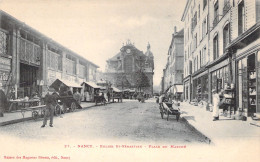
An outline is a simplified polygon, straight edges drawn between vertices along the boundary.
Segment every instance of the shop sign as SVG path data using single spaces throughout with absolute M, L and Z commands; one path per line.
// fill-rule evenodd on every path
M 11 60 L 8 58 L 0 57 L 0 69 L 5 70 L 10 70 L 11 68 Z

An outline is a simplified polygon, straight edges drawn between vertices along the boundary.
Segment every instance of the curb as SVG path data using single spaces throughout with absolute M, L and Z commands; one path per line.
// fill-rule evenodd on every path
M 3 122 L 0 123 L 0 127 L 3 126 L 4 126 L 17 123 L 26 121 L 33 120 L 33 118 L 31 117 L 26 117 L 28 118 L 24 118 L 12 120 Z
M 181 118 L 185 124 L 189 127 L 190 127 L 190 129 L 201 135 L 203 137 L 204 137 L 206 143 L 211 144 L 209 145 L 214 145 L 213 141 L 208 137 L 205 135 L 191 124 L 185 117 L 181 117 Z
M 10 121 L 0 122 L 0 127 L 2 126 L 11 125 L 9 124 L 14 124 L 26 121 L 33 120 L 33 118 L 31 117 L 26 117 L 28 118 L 23 118 L 11 120 Z M 105 106 L 103 105 L 92 105 L 90 106 L 84 107 L 81 109 L 79 109 L 75 112 L 78 112 L 89 109 L 90 108 L 98 106 Z M 110 104 L 112 103 L 108 103 L 106 104 Z

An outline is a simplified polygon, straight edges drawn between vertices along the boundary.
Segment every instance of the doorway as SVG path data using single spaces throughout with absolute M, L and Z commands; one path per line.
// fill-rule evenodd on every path
M 38 93 L 39 91 L 39 89 L 37 85 L 37 75 L 39 68 L 34 66 L 31 66 L 26 64 L 20 63 L 20 87 L 19 89 L 20 93 L 18 93 L 18 97 L 24 97 L 26 96 L 30 98 L 33 94 L 34 93 Z

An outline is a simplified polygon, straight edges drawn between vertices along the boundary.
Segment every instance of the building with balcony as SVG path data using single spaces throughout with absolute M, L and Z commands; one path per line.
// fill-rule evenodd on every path
M 41 94 L 45 92 L 48 86 L 56 79 L 61 79 L 69 81 L 79 85 L 84 81 L 95 81 L 95 74 L 98 67 L 97 65 L 89 61 L 81 56 L 41 33 L 3 11 L 0 11 L 0 83 L 8 93 L 11 89 L 15 90 L 15 98 L 27 96 L 31 96 L 35 91 Z
M 205 100 L 206 102 L 208 99 L 208 74 L 206 68 L 205 68 L 208 63 L 209 57 L 208 53 L 209 47 L 209 30 L 208 26 L 209 20 L 209 9 L 208 5 L 209 1 L 207 0 L 188 0 L 184 11 L 181 19 L 184 23 L 184 77 L 183 81 L 184 89 L 184 100 L 189 101 L 193 99 Z
M 165 70 L 164 74 L 163 79 L 164 77 L 164 84 L 165 90 L 168 89 L 169 89 L 169 91 L 167 91 L 176 97 L 179 98 L 183 91 L 183 70 L 184 64 L 183 66 L 184 58 L 184 29 L 183 29 L 178 32 L 176 26 L 174 29 L 174 33 L 172 34 L 172 38 L 168 51 L 167 63 L 164 72 Z
M 230 43 L 226 45 L 226 49 L 225 53 L 231 58 L 230 65 L 232 69 L 231 81 L 235 86 L 235 107 L 236 107 L 243 111 L 246 116 L 258 115 L 259 118 L 260 110 L 260 0 L 253 0 L 249 1 L 245 0 L 237 0 L 233 2 L 231 9 Z
M 259 36 L 259 24 L 260 0 L 245 1 L 247 0 L 202 0 L 200 1 L 188 0 L 183 15 L 182 20 L 185 24 L 184 35 L 185 39 L 184 44 L 184 51 L 188 53 L 184 60 L 184 75 L 185 99 L 189 100 L 194 99 L 203 100 L 212 104 L 212 90 L 222 91 L 230 97 L 225 103 L 229 111 L 235 112 L 239 109 L 249 116 L 260 111 L 259 102 L 260 104 L 260 91 L 259 86 L 260 79 L 257 78 L 259 73 Z M 206 31 L 203 25 L 204 21 L 196 23 L 193 21 L 198 20 L 199 14 L 202 19 L 204 13 L 206 17 Z M 196 29 L 203 34 L 197 42 L 197 35 Z M 228 91 L 232 91 L 232 96 L 228 95 Z M 198 24 L 202 24 L 202 28 L 198 27 Z M 200 6 L 203 6 L 203 12 L 200 7 Z
M 106 76 L 106 80 L 109 81 L 115 86 L 121 89 L 126 89 L 137 88 L 136 85 L 136 74 L 137 72 L 141 72 L 149 79 L 147 79 L 149 86 L 150 87 L 146 87 L 142 88 L 142 91 L 148 94 L 153 94 L 153 81 L 154 59 L 153 54 L 150 49 L 150 44 L 148 44 L 147 49 L 148 50 L 144 53 L 138 49 L 129 41 L 120 49 L 120 52 L 113 57 L 107 60 L 107 64 L 105 76 Z

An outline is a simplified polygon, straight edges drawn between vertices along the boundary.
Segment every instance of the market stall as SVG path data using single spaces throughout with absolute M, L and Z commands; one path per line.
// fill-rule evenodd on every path
M 115 87 L 112 87 L 112 94 L 111 99 L 112 97 L 112 102 L 115 102 L 114 99 L 118 99 L 118 102 L 122 102 L 123 96 L 123 92 L 119 89 Z
M 97 95 L 102 87 L 98 86 L 96 83 L 92 82 L 84 82 L 80 85 L 83 87 L 83 90 L 81 94 L 83 95 L 83 101 L 93 102 L 94 101 L 94 97 L 96 93 Z
M 73 111 L 77 108 L 82 108 L 79 101 L 75 98 L 75 94 L 78 92 L 80 93 L 82 88 L 83 87 L 74 82 L 69 81 L 65 80 L 57 79 L 50 85 L 50 87 L 55 89 L 58 92 L 59 96 L 58 98 L 57 96 L 57 100 L 60 106 L 56 108 L 58 109 L 62 109 L 61 111 L 57 110 L 55 111 L 59 112 L 64 111 L 62 112 L 67 112 L 67 110 Z M 80 96 L 79 98 L 81 98 Z

